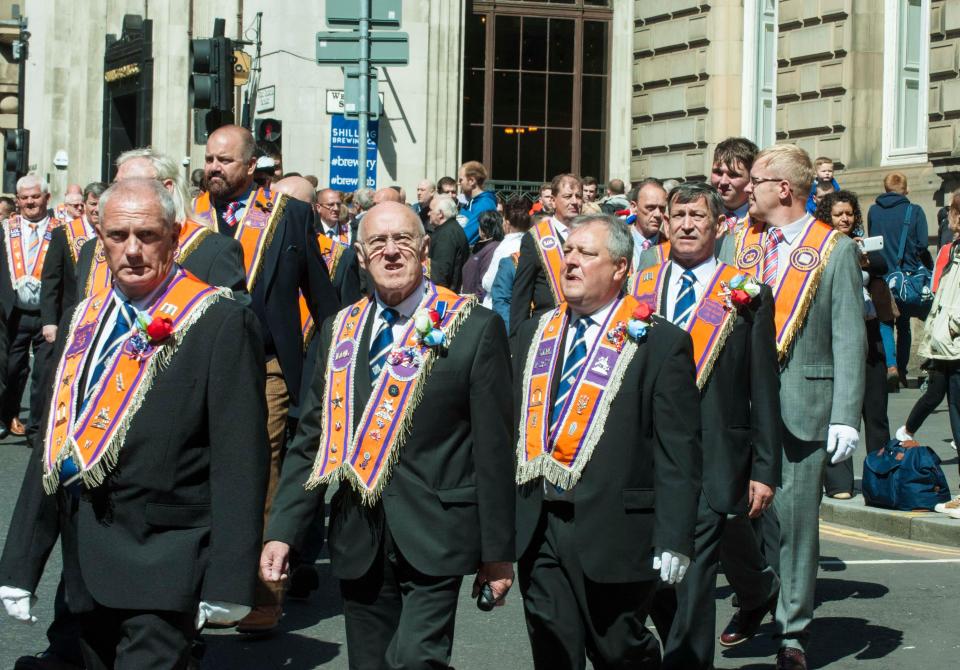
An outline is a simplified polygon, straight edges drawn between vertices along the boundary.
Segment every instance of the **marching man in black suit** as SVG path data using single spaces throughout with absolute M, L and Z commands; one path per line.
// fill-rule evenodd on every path
M 780 443 L 779 385 L 772 291 L 757 281 L 747 281 L 739 270 L 714 259 L 715 242 L 725 220 L 722 200 L 713 186 L 683 183 L 671 192 L 667 231 L 670 244 L 670 260 L 640 271 L 631 279 L 631 294 L 689 333 L 693 341 L 698 386 L 701 390 L 700 411 L 703 434 L 703 472 L 693 559 L 684 582 L 676 587 L 676 612 L 664 643 L 664 668 L 688 670 L 712 668 L 714 659 L 716 574 L 721 542 L 757 542 L 748 521 L 768 511 L 780 480 L 781 447 Z M 755 582 L 735 585 L 747 607 L 759 608 L 775 602 L 780 582 L 769 568 Z
M 503 322 L 469 296 L 460 296 L 423 278 L 422 267 L 430 245 L 418 216 L 406 205 L 386 202 L 372 208 L 359 223 L 357 247 L 360 261 L 371 280 L 375 297 L 361 300 L 325 322 L 320 330 L 320 356 L 296 435 L 284 462 L 280 486 L 269 519 L 261 561 L 262 578 L 275 583 L 286 577 L 290 548 L 299 547 L 329 483 L 341 482 L 331 504 L 328 536 L 333 574 L 341 580 L 350 668 L 354 669 L 447 667 L 450 661 L 458 596 L 463 575 L 476 573 L 475 596 L 489 584 L 489 599 L 501 602 L 513 582 L 514 538 L 513 468 L 511 462 L 509 397 L 501 391 L 510 377 L 508 346 Z
M 81 643 L 86 668 L 187 668 L 191 639 L 202 622 L 234 623 L 248 612 L 253 599 L 267 469 L 263 353 L 256 316 L 232 300 L 229 290 L 208 286 L 173 262 L 180 232 L 170 193 L 156 180 L 130 180 L 113 185 L 101 198 L 100 236 L 115 285 L 81 302 L 62 322 L 53 394 L 45 418 L 45 441 L 28 466 L 5 546 L 0 594 L 9 615 L 29 620 L 29 604 L 45 559 L 57 539 L 35 515 L 45 508 L 34 501 L 45 493 L 58 496 L 67 604 L 81 619 Z
M 561 281 L 565 303 L 520 327 L 515 379 L 518 434 L 516 442 L 518 495 L 517 536 L 520 587 L 536 668 L 553 670 L 585 667 L 585 653 L 596 668 L 657 668 L 660 663 L 660 645 L 644 624 L 659 579 L 673 584 L 682 578 L 693 552 L 701 467 L 699 414 L 690 336 L 621 291 L 632 260 L 633 243 L 629 229 L 608 215 L 587 215 L 574 219 L 564 245 L 564 268 Z

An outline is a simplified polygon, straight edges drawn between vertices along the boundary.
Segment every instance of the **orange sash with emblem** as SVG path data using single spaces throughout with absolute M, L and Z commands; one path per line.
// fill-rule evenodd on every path
M 80 250 L 84 243 L 89 239 L 95 236 L 95 232 L 92 226 L 88 224 L 85 217 L 79 217 L 66 224 L 64 228 L 67 240 L 67 244 L 74 266 L 78 262 Z
M 784 361 L 814 299 L 822 273 L 834 248 L 841 235 L 828 224 L 809 217 L 807 225 L 794 243 L 787 268 L 779 268 L 780 277 L 773 288 L 775 303 L 775 318 L 778 358 Z M 742 230 L 736 239 L 735 260 L 738 269 L 751 273 L 759 280 L 762 275 L 762 264 L 767 232 L 767 227 L 760 222 Z
M 138 323 L 121 340 L 93 389 L 79 388 L 84 369 L 95 364 L 90 358 L 94 353 L 96 334 L 109 305 L 114 301 L 112 290 L 102 291 L 78 304 L 72 320 L 63 355 L 58 365 L 44 444 L 43 485 L 49 494 L 60 486 L 60 471 L 66 459 L 72 458 L 87 488 L 99 485 L 116 464 L 129 427 L 157 377 L 176 353 L 188 329 L 200 319 L 208 307 L 222 297 L 231 295 L 230 290 L 211 287 L 179 267 L 170 282 L 151 307 L 138 317 Z M 171 320 L 172 334 L 161 342 L 152 342 L 139 321 L 149 323 L 157 317 Z M 90 398 L 81 413 L 81 402 L 85 395 Z
M 24 224 L 20 216 L 14 214 L 2 223 L 5 235 L 5 245 L 12 286 L 16 291 L 24 285 L 33 284 L 39 285 L 41 278 L 43 265 L 53 230 L 59 224 L 54 220 L 49 218 L 45 233 L 41 239 L 32 267 L 27 268 L 27 250 L 25 246 L 26 233 L 23 228 Z
M 693 342 L 698 388 L 704 387 L 726 340 L 736 321 L 737 312 L 728 299 L 730 281 L 740 273 L 737 268 L 718 262 L 717 268 L 684 328 L 690 335 Z M 663 296 L 665 283 L 673 263 L 665 263 L 641 271 L 632 277 L 629 284 L 629 291 L 640 302 L 646 303 L 657 313 L 669 320 L 671 315 L 664 313 Z
M 548 219 L 543 219 L 536 225 L 530 229 L 530 233 L 536 243 L 542 264 L 547 283 L 550 288 L 556 305 L 563 302 L 563 296 L 560 279 L 564 270 L 564 257 L 559 236 L 552 217 Z
M 321 440 L 311 476 L 306 484 L 307 489 L 342 479 L 347 480 L 368 506 L 378 501 L 412 427 L 413 418 L 423 394 L 423 388 L 437 355 L 436 348 L 422 344 L 413 317 L 399 341 L 402 345 L 393 349 L 373 386 L 370 397 L 355 427 L 354 382 L 356 375 L 369 374 L 367 369 L 358 369 L 356 363 L 366 320 L 375 314 L 375 303 L 367 297 L 340 311 L 333 324 L 333 336 L 324 371 L 326 382 L 324 391 Z M 435 310 L 440 316 L 439 328 L 445 335 L 447 348 L 476 303 L 476 296 L 461 296 L 425 280 L 425 293 L 418 310 Z

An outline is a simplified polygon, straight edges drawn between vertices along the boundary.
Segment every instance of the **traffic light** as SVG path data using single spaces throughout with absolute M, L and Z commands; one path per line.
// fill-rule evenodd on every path
M 3 190 L 7 193 L 14 193 L 16 189 L 16 181 L 28 172 L 29 146 L 29 129 L 8 129 L 4 131 L 5 135 L 4 142 L 5 148 L 3 182 Z
M 255 138 L 258 143 L 267 142 L 275 144 L 279 150 L 281 145 L 282 122 L 276 119 L 270 118 L 255 119 Z
M 207 136 L 219 127 L 234 122 L 234 104 L 233 97 L 234 87 L 233 48 L 232 41 L 224 36 L 225 20 L 217 18 L 214 23 L 214 36 L 210 38 L 192 40 L 190 47 L 191 74 L 189 84 L 189 99 L 191 107 L 195 109 L 195 138 L 198 143 L 205 142 Z

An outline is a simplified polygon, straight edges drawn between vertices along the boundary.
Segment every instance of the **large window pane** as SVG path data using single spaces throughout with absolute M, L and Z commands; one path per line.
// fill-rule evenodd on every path
M 592 176 L 603 182 L 605 178 L 606 167 L 605 160 L 606 132 L 584 131 L 581 135 L 581 159 L 580 174 L 586 176 Z
M 547 126 L 571 127 L 573 121 L 572 108 L 573 86 L 573 75 L 550 74 L 548 78 L 547 121 Z
M 464 84 L 463 104 L 464 114 L 464 123 L 468 124 L 473 123 L 482 123 L 484 114 L 484 83 L 485 73 L 483 69 L 472 69 L 466 72 Z
M 518 180 L 525 181 L 541 181 L 545 180 L 544 169 L 544 157 L 545 131 L 541 128 L 532 129 L 527 127 L 524 133 L 519 135 L 518 140 L 519 147 Z
M 546 70 L 547 56 L 547 18 L 525 17 L 523 21 L 522 56 L 522 69 L 539 71 Z
M 574 56 L 573 50 L 575 29 L 575 22 L 570 19 L 550 19 L 549 54 L 549 69 L 553 72 L 573 72 Z
M 572 168 L 571 162 L 572 150 L 572 132 L 568 130 L 548 130 L 546 145 L 546 168 L 545 181 L 549 181 L 558 174 L 570 172 Z
M 517 136 L 513 128 L 494 127 L 492 139 L 492 178 L 498 180 L 515 180 L 517 172 Z
M 539 73 L 521 73 L 521 115 L 520 124 L 527 126 L 541 126 L 545 125 L 546 107 L 548 103 L 546 93 L 547 75 Z
M 496 16 L 494 67 L 498 69 L 518 69 L 520 62 L 520 31 L 521 19 L 517 16 L 502 16 Z
M 583 74 L 607 74 L 607 22 L 585 21 L 583 31 Z
M 903 29 L 900 34 L 904 36 L 904 50 L 905 66 L 919 68 L 922 39 L 921 28 L 921 0 L 908 0 L 902 5 L 905 15 L 901 20 Z
M 462 153 L 464 161 L 473 160 L 482 161 L 483 157 L 483 125 L 469 125 L 464 127 Z
M 514 72 L 494 72 L 493 103 L 493 124 L 518 124 L 519 112 L 519 74 Z
M 898 145 L 905 148 L 917 146 L 919 142 L 918 126 L 919 90 L 919 81 L 915 79 L 906 79 L 901 84 L 901 102 L 899 111 L 900 119 L 898 138 Z
M 472 14 L 466 18 L 465 25 L 464 58 L 466 68 L 474 67 L 485 68 L 485 36 L 487 16 L 483 14 Z
M 584 76 L 582 80 L 581 126 L 585 129 L 603 129 L 606 125 L 606 118 L 607 102 L 606 98 L 607 78 L 596 76 Z

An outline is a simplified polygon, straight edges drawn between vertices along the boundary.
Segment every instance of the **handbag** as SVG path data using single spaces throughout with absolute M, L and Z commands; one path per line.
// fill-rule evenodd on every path
M 940 459 L 934 451 L 913 441 L 901 442 L 893 438 L 884 448 L 869 454 L 865 457 L 861 487 L 867 505 L 905 511 L 924 509 L 933 510 L 936 504 L 949 501 L 951 497 L 946 478 L 940 465 Z
M 908 203 L 906 210 L 897 252 L 897 258 L 896 269 L 885 276 L 885 280 L 897 302 L 915 313 L 910 315 L 925 318 L 930 308 L 933 299 L 932 284 L 932 275 L 929 269 L 921 265 L 917 269 L 910 271 L 903 270 L 901 266 L 903 258 L 908 230 L 909 218 L 913 205 Z

